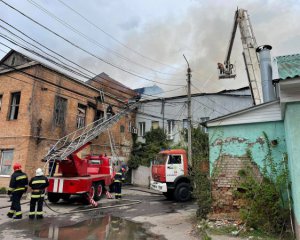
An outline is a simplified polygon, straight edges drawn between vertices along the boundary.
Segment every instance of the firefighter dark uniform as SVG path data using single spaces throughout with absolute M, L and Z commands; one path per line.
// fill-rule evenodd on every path
M 119 172 L 116 173 L 114 182 L 115 188 L 115 198 L 118 199 L 122 198 L 122 192 L 121 194 L 122 188 L 122 184 L 123 178 L 125 181 L 124 171 L 126 170 L 122 168 Z
M 30 204 L 30 208 L 29 217 L 30 219 L 34 219 L 35 217 L 38 219 L 42 219 L 43 217 L 43 204 L 45 193 L 45 188 L 49 187 L 49 183 L 48 178 L 44 176 L 42 169 L 38 168 L 36 171 L 36 176 L 31 179 L 29 183 L 29 185 L 32 189 Z M 36 204 L 37 206 L 37 212 L 36 209 Z
M 21 170 L 21 165 L 17 163 L 15 163 L 13 167 L 14 171 L 14 172 L 11 177 L 9 186 L 8 193 L 11 197 L 12 202 L 11 203 L 11 207 L 7 215 L 9 218 L 20 219 L 22 218 L 22 215 L 20 201 L 22 196 L 27 190 L 28 184 L 28 180 L 27 175 L 23 172 Z

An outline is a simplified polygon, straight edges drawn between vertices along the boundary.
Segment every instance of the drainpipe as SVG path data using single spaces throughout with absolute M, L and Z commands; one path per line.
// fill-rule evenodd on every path
M 273 48 L 269 45 L 262 45 L 257 48 L 255 51 L 259 53 L 260 63 L 261 80 L 263 96 L 263 103 L 271 101 L 276 100 L 274 87 L 272 81 L 272 68 L 270 50 Z

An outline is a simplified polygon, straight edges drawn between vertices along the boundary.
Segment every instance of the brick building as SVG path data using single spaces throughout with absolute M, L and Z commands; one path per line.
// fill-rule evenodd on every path
M 103 73 L 86 82 L 75 79 L 40 62 L 34 60 L 22 54 L 12 50 L 0 62 L 0 183 L 0 187 L 7 187 L 14 162 L 20 162 L 28 175 L 32 176 L 36 168 L 44 166 L 41 160 L 53 144 L 62 137 L 104 116 L 109 103 L 117 113 L 124 105 L 124 100 L 133 97 L 136 93 Z M 134 113 L 130 113 L 119 121 L 111 130 L 118 155 L 126 159 L 130 152 L 132 140 L 130 130 L 135 121 Z M 106 153 L 111 155 L 108 133 L 104 133 L 95 139 L 89 149 L 83 150 L 82 155 L 89 153 L 95 154 Z M 100 89 L 104 91 L 104 102 L 101 94 Z

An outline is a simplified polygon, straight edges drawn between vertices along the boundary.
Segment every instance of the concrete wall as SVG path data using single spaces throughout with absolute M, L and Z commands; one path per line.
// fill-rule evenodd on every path
M 148 167 L 140 166 L 136 169 L 132 170 L 132 184 L 140 186 L 148 187 L 150 183 L 150 168 Z
M 289 168 L 290 176 L 292 184 L 292 191 L 293 207 L 295 219 L 295 227 L 297 235 L 297 239 L 300 239 L 300 190 L 298 185 L 300 182 L 300 164 L 299 160 L 300 152 L 300 130 L 299 126 L 300 118 L 300 103 L 299 102 L 295 103 L 289 103 L 286 105 L 285 116 L 285 122 L 284 126 L 285 126 L 288 155 Z

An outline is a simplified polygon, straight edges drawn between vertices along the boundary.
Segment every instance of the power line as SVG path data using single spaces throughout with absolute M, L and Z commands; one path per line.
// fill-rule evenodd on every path
M 33 0 L 26 0 L 30 3 L 45 13 L 49 16 L 57 21 L 69 29 L 78 34 L 90 42 L 103 49 L 107 51 L 112 53 L 118 57 L 122 59 L 137 65 L 141 67 L 152 71 L 156 73 L 169 75 L 173 75 L 175 74 L 165 73 L 146 66 L 140 63 L 134 61 L 109 48 L 103 45 L 96 40 L 91 38 L 77 29 L 72 26 L 43 7 L 37 3 Z
M 20 33 L 41 46 L 69 62 L 79 67 L 84 70 L 93 74 L 95 76 L 91 76 L 83 72 L 77 68 L 71 66 L 62 61 L 54 56 L 47 53 L 40 48 L 35 45 L 31 43 L 30 43 L 17 35 L 6 28 L 2 26 L 0 27 L 7 31 L 11 34 L 25 42 L 30 45 L 38 49 L 47 55 L 51 56 L 53 58 L 57 59 L 57 60 L 71 68 L 75 69 L 81 73 L 87 76 L 88 77 L 83 76 L 85 78 L 89 80 L 91 79 L 89 78 L 93 78 L 96 76 L 104 80 L 109 80 L 92 72 L 89 70 L 68 59 L 60 54 L 56 52 L 32 38 L 13 26 L 1 19 L 0 20 L 1 21 Z M 49 59 L 47 59 L 43 56 L 27 48 L 20 46 L 14 39 L 12 43 L 20 47 L 29 52 L 39 56 L 40 57 L 49 61 Z M 118 85 L 123 88 L 125 86 L 116 81 L 115 84 Z M 110 88 L 114 88 L 111 86 L 109 86 L 104 83 L 101 83 L 101 84 Z M 118 91 L 124 92 L 119 89 L 115 89 Z M 54 63 L 51 61 L 53 64 L 57 65 L 59 64 Z M 64 68 L 66 71 L 65 67 L 61 67 Z M 72 70 L 70 71 L 74 73 Z M 83 77 L 82 76 L 80 73 L 81 77 Z
M 93 26 L 109 37 L 122 46 L 133 52 L 138 55 L 153 62 L 158 63 L 165 66 L 178 70 L 180 70 L 179 69 L 175 67 L 158 61 L 150 58 L 142 54 L 126 45 L 116 38 L 110 34 L 105 31 L 97 25 L 95 24 L 80 13 L 73 8 L 68 5 L 62 1 L 60 0 L 56 0 L 58 1 L 66 7 L 78 15 Z
M 99 57 L 93 53 L 92 53 L 89 51 L 84 49 L 73 42 L 60 35 L 42 24 L 38 22 L 32 18 L 22 12 L 4 1 L 5 0 L 0 0 L 2 2 L 7 6 L 20 14 L 38 25 L 43 28 L 50 32 L 56 36 L 60 38 L 66 42 L 79 49 L 84 52 L 101 61 L 113 67 L 129 74 L 136 77 L 143 79 L 147 81 L 153 82 L 159 84 L 170 86 L 183 86 L 185 85 L 173 84 L 169 84 L 160 82 L 141 76 L 138 74 L 131 72 L 130 71 L 125 69 L 110 62 L 103 58 Z

